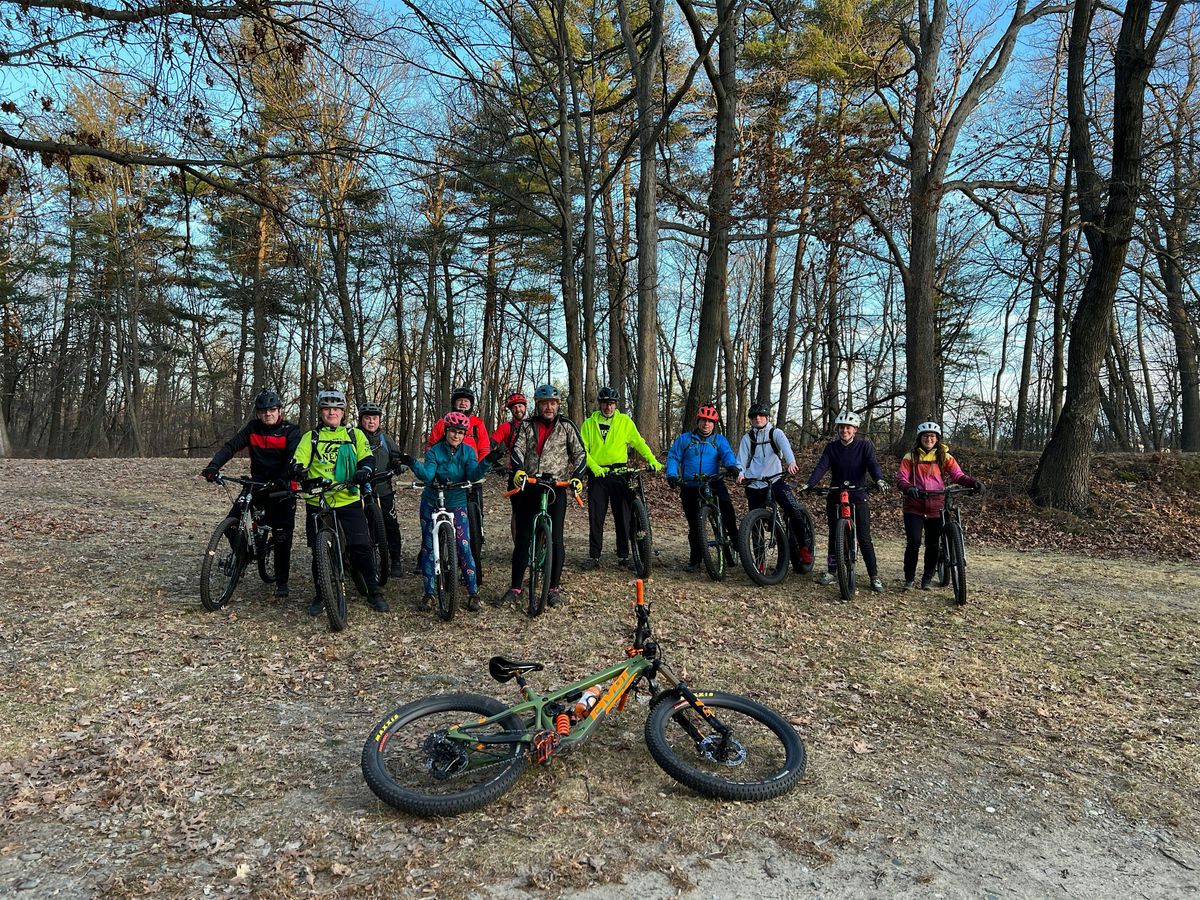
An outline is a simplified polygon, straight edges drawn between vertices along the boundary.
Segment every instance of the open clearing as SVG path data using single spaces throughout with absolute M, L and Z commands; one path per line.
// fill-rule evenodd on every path
M 1097 559 L 1077 551 L 1021 553 L 990 542 L 972 547 L 969 606 L 948 610 L 943 592 L 899 594 L 901 545 L 891 515 L 875 528 L 888 593 L 835 604 L 834 594 L 794 575 L 775 589 L 755 589 L 739 571 L 721 586 L 677 569 L 687 559 L 682 519 L 655 500 L 659 564 L 649 584 L 655 630 L 666 653 L 697 685 L 748 694 L 782 711 L 795 723 L 810 752 L 808 776 L 791 796 L 758 806 L 714 802 L 691 794 L 657 768 L 642 744 L 643 706 L 632 706 L 577 752 L 526 775 L 511 792 L 486 810 L 445 821 L 411 820 L 374 801 L 358 770 L 367 731 L 391 706 L 440 689 L 475 690 L 510 700 L 513 689 L 487 679 L 486 660 L 496 653 L 546 662 L 544 687 L 573 679 L 620 656 L 631 628 L 627 574 L 611 565 L 585 575 L 576 570 L 587 526 L 582 511 L 569 513 L 566 606 L 531 622 L 512 609 L 463 614 L 447 625 L 409 608 L 421 588 L 415 576 L 388 585 L 389 615 L 353 604 L 349 631 L 334 636 L 302 610 L 310 595 L 307 549 L 296 548 L 291 601 L 276 604 L 252 572 L 228 610 L 207 614 L 196 598 L 202 545 L 227 506 L 224 494 L 192 479 L 198 463 L 186 460 L 0 461 L 0 568 L 6 587 L 0 679 L 0 895 L 259 894 L 624 897 L 709 896 L 1194 896 L 1200 888 L 1200 566 L 1188 559 Z M 494 487 L 488 497 L 487 597 L 504 587 L 508 506 Z M 402 519 L 409 562 L 416 547 L 415 493 L 405 493 Z

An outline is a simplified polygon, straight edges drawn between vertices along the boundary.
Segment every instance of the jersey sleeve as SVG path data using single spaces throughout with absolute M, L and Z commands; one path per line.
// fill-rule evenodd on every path
M 311 462 L 313 439 L 313 432 L 309 431 L 302 434 L 297 445 L 292 458 L 293 462 L 302 466 L 306 469 L 310 468 Z
M 251 423 L 247 423 L 226 442 L 214 455 L 208 466 L 220 469 L 237 453 L 248 446 Z
M 722 465 L 727 466 L 734 466 L 740 468 L 738 461 L 728 441 L 724 435 L 718 435 L 716 444 L 719 459 Z

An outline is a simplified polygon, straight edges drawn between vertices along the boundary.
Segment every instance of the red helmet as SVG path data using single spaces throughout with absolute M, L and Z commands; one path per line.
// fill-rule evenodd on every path
M 451 411 L 444 416 L 442 421 L 446 430 L 452 429 L 467 432 L 470 426 L 470 421 L 467 415 L 458 411 Z
M 505 403 L 505 408 L 511 410 L 516 404 L 528 405 L 526 397 L 517 391 L 508 397 Z
M 701 406 L 698 411 L 696 416 L 697 420 L 706 420 L 715 423 L 719 423 L 719 414 L 715 406 L 708 405 L 706 406 Z

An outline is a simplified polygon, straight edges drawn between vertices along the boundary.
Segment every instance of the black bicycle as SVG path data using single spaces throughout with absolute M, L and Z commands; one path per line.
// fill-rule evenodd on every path
M 626 527 L 630 543 L 630 567 L 637 577 L 644 579 L 648 578 L 652 568 L 653 556 L 653 535 L 642 481 L 643 469 L 624 466 L 615 466 L 607 469 L 605 475 L 619 485 L 619 493 L 623 494 L 627 511 Z
M 726 574 L 727 562 L 736 548 L 735 539 L 726 533 L 718 500 L 712 488 L 712 483 L 723 476 L 717 475 L 681 480 L 679 484 L 699 488 L 700 507 L 697 514 L 702 552 L 702 560 L 708 576 L 715 581 L 723 580 Z
M 768 483 L 765 504 L 761 507 L 750 510 L 742 520 L 737 540 L 743 568 L 750 579 L 761 587 L 779 584 L 786 575 L 791 557 L 791 530 L 790 519 L 780 507 L 771 486 L 787 476 L 783 473 L 756 479 Z M 798 563 L 797 570 L 802 573 L 810 572 L 813 566 L 815 546 L 815 533 L 813 521 L 806 508 L 801 503 L 799 507 L 804 533 L 797 538 L 800 547 L 808 549 L 808 561 Z
M 466 505 L 469 529 L 469 541 L 476 568 L 476 577 L 478 585 L 482 585 L 484 578 L 482 560 L 482 551 L 485 538 L 482 510 L 482 500 L 483 478 L 475 482 L 471 482 L 467 490 L 467 501 Z
M 200 597 L 205 610 L 215 611 L 226 605 L 232 597 L 250 562 L 256 560 L 261 579 L 267 583 L 275 583 L 274 555 L 275 545 L 273 529 L 265 524 L 265 511 L 252 503 L 254 494 L 267 488 L 269 484 L 248 479 L 217 474 L 213 482 L 224 487 L 231 498 L 236 514 L 228 516 L 220 522 L 210 538 L 203 557 L 200 572 Z M 233 499 L 228 487 L 230 483 L 241 485 L 240 493 Z
M 842 486 L 818 487 L 808 488 L 815 493 L 823 494 L 838 493 L 837 520 L 834 527 L 833 551 L 836 563 L 840 595 L 847 602 L 853 598 L 856 588 L 856 565 L 858 552 L 856 508 L 851 496 L 853 492 L 863 490 L 881 490 L 877 484 L 859 486 L 846 481 Z
M 391 556 L 385 523 L 385 516 L 374 486 L 393 477 L 391 472 L 384 472 L 373 475 L 372 479 L 362 489 L 363 504 L 371 539 L 378 584 L 381 588 L 385 585 L 390 572 Z
M 951 485 L 942 490 L 920 491 L 920 496 L 925 497 L 941 495 L 945 497 L 945 503 L 941 511 L 941 534 L 936 572 L 940 586 L 952 585 L 954 601 L 958 605 L 966 604 L 967 597 L 965 538 L 961 523 L 960 511 L 954 500 L 955 495 L 978 492 L 978 488 Z

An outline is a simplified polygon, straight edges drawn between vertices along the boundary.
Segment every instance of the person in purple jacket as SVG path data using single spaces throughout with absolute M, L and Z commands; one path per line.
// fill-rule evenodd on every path
M 808 488 L 816 487 L 828 469 L 832 485 L 838 486 L 848 482 L 861 488 L 851 492 L 851 501 L 854 505 L 858 544 L 871 581 L 871 589 L 877 593 L 883 592 L 883 582 L 878 573 L 877 560 L 871 536 L 869 507 L 865 495 L 865 488 L 873 484 L 883 491 L 887 487 L 874 445 L 870 440 L 856 436 L 862 419 L 851 410 L 841 410 L 834 423 L 839 438 L 827 444 L 807 483 Z M 836 493 L 830 493 L 827 498 L 827 518 L 829 533 L 826 572 L 815 580 L 818 585 L 830 585 L 836 582 L 836 563 L 833 544 L 837 515 L 838 498 Z

